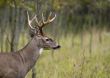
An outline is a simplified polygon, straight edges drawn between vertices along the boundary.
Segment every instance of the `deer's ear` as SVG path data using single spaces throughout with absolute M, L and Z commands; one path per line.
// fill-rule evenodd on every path
M 34 37 L 36 35 L 36 31 L 31 29 L 29 32 L 30 37 Z

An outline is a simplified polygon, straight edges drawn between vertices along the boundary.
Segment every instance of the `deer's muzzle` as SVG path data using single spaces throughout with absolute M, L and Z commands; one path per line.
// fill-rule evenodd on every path
M 54 47 L 52 48 L 54 49 L 58 49 L 62 46 L 59 45 Z

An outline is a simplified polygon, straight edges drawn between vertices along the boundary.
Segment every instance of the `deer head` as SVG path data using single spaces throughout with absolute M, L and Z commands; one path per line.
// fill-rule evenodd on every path
M 42 20 L 40 21 L 39 22 L 36 15 L 30 20 L 28 12 L 27 11 L 28 22 L 30 29 L 34 32 L 31 33 L 31 37 L 36 39 L 36 41 L 39 47 L 45 49 L 56 49 L 60 48 L 60 45 L 59 45 L 52 39 L 46 36 L 43 32 L 43 27 L 50 23 L 56 18 L 56 13 L 55 15 L 52 19 L 51 17 L 52 13 L 50 11 L 49 17 L 48 15 L 47 21 L 45 21 L 43 13 L 42 14 Z M 35 21 L 36 23 L 36 25 L 34 26 L 32 26 L 32 22 Z

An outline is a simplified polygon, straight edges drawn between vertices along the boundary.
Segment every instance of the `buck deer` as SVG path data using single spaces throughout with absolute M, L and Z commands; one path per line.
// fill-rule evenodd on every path
M 28 12 L 27 13 L 29 27 L 32 28 L 30 29 L 35 31 L 31 33 L 31 36 L 32 38 L 26 46 L 20 50 L 15 52 L 5 53 L 0 53 L 0 78 L 25 78 L 26 75 L 31 69 L 35 64 L 40 55 L 40 53 L 44 48 L 44 50 L 47 49 L 56 49 L 60 48 L 60 45 L 56 44 L 56 42 L 50 38 L 45 35 L 44 34 L 42 28 L 53 21 L 56 17 L 56 14 L 52 19 L 51 16 L 52 13 L 51 12 L 47 19 L 47 21 L 45 21 L 43 14 L 42 12 L 42 20 L 39 22 L 36 15 L 30 20 L 30 18 Z M 32 26 L 32 22 L 35 21 L 37 25 L 34 27 Z

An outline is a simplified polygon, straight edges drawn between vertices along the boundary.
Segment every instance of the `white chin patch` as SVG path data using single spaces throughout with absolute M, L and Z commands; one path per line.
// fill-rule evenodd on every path
M 41 55 L 43 52 L 43 48 L 41 48 L 39 52 Z

